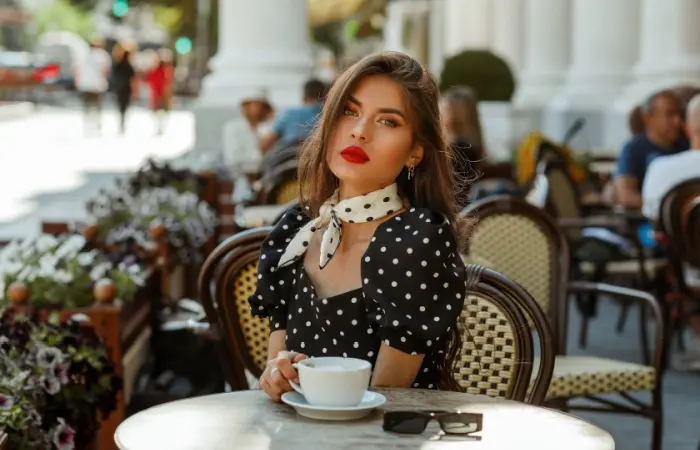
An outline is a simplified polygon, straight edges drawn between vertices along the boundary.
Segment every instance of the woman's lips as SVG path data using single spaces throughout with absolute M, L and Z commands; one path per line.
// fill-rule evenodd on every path
M 340 154 L 345 160 L 351 163 L 358 164 L 362 164 L 367 162 L 370 160 L 369 157 L 363 149 L 359 147 L 355 146 L 347 146 Z

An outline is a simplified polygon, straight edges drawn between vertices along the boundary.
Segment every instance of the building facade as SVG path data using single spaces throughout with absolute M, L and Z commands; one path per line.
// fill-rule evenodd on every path
M 586 119 L 586 126 L 574 144 L 615 153 L 627 136 L 627 114 L 637 103 L 656 90 L 681 84 L 700 85 L 700 0 L 390 0 L 387 10 L 386 48 L 402 49 L 419 57 L 438 74 L 444 58 L 466 49 L 489 49 L 505 59 L 511 67 L 517 79 L 517 90 L 511 104 L 513 118 L 521 123 L 510 130 L 540 128 L 553 138 L 560 138 L 571 123 L 579 117 Z

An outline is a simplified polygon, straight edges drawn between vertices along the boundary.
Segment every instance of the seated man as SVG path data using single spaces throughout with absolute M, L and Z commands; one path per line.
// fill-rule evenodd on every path
M 290 108 L 285 111 L 276 119 L 271 132 L 262 139 L 260 143 L 260 150 L 265 154 L 277 141 L 292 142 L 302 140 L 306 138 L 313 129 L 320 115 L 326 90 L 325 84 L 318 80 L 313 79 L 306 82 L 304 86 L 304 97 L 302 106 Z
M 639 210 L 642 206 L 641 188 L 643 185 L 649 164 L 657 157 L 677 153 L 688 148 L 678 148 L 677 143 L 680 137 L 682 124 L 679 101 L 676 95 L 671 91 L 661 91 L 652 95 L 641 107 L 641 113 L 644 124 L 644 134 L 637 134 L 628 141 L 623 148 L 618 161 L 618 169 L 615 181 L 616 199 L 618 204 L 628 209 Z
M 694 97 L 689 103 L 687 109 L 685 126 L 692 150 L 672 155 L 657 158 L 649 166 L 643 185 L 643 213 L 652 220 L 657 220 L 661 202 L 668 192 L 685 181 L 696 178 L 700 180 L 700 94 Z M 680 368 L 690 370 L 700 370 L 700 316 L 696 315 L 690 317 L 688 322 L 694 338 L 686 356 L 681 361 Z M 684 279 L 690 288 L 700 288 L 700 274 L 686 266 L 684 270 Z

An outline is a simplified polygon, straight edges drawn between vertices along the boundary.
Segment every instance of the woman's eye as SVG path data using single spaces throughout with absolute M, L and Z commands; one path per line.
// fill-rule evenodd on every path
M 353 116 L 357 114 L 349 107 L 345 107 L 343 111 L 343 115 L 349 116 Z
M 381 119 L 380 122 L 381 123 L 387 126 L 394 128 L 398 126 L 397 122 L 394 121 L 389 119 Z

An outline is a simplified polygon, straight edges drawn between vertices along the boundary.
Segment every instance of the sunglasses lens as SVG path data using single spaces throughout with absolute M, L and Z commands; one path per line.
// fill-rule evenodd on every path
M 474 420 L 475 418 L 467 415 L 455 413 L 441 417 L 439 421 L 443 431 L 448 434 L 468 434 L 480 431 L 481 427 L 479 425 L 478 421 Z
M 409 434 L 420 434 L 426 429 L 429 418 L 419 413 L 411 412 L 394 411 L 384 413 L 384 419 L 383 430 L 391 432 Z

